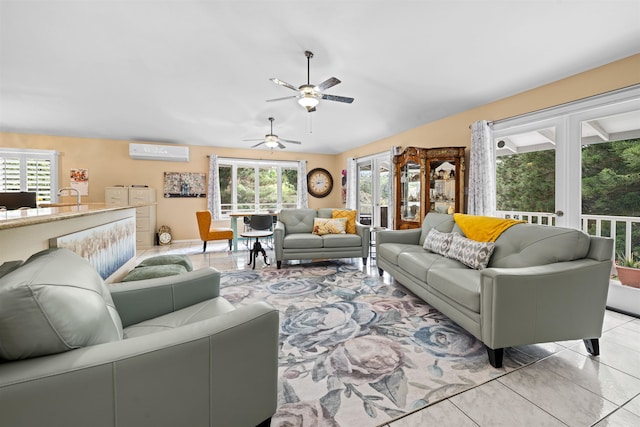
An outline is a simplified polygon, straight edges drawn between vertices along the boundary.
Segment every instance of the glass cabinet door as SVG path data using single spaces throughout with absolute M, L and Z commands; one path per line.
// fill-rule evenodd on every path
M 420 164 L 409 160 L 401 169 L 401 175 L 400 179 L 401 183 L 401 204 L 400 209 L 401 219 L 404 221 L 420 222 L 421 190 L 421 173 Z
M 430 202 L 429 211 L 432 212 L 453 214 L 456 210 L 456 159 L 438 160 L 429 161 L 430 184 L 429 195 Z

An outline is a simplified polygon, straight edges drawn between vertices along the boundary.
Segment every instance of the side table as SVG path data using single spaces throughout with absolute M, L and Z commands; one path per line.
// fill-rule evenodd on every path
M 256 258 L 260 252 L 264 258 L 265 265 L 270 265 L 267 261 L 266 251 L 265 251 L 260 242 L 259 239 L 273 235 L 273 231 L 268 231 L 249 231 L 240 233 L 240 236 L 247 238 L 254 238 L 256 239 L 250 254 L 250 259 L 248 265 L 253 264 L 252 269 L 255 269 L 255 264 Z

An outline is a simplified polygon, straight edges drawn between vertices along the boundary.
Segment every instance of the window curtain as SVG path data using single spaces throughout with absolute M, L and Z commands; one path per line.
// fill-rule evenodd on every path
M 207 205 L 208 209 L 212 214 L 212 220 L 219 220 L 221 216 L 221 198 L 220 193 L 219 170 L 218 171 L 219 164 L 217 155 L 211 154 L 209 157 L 209 172 Z
M 347 166 L 347 192 L 346 209 L 357 209 L 357 197 L 358 193 L 357 184 L 357 160 L 354 158 L 349 158 Z
M 483 120 L 475 122 L 471 126 L 471 141 L 469 175 L 468 206 L 468 213 L 473 215 L 496 216 L 496 156 L 491 129 L 488 122 Z
M 307 160 L 302 160 L 298 162 L 298 175 L 297 179 L 298 195 L 298 208 L 308 208 L 308 201 L 307 178 Z

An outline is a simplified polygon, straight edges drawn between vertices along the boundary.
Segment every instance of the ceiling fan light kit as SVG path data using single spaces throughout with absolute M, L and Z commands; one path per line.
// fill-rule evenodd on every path
M 310 60 L 313 56 L 313 52 L 305 51 L 305 55 L 307 59 L 307 84 L 302 85 L 297 88 L 290 84 L 277 78 L 271 78 L 270 80 L 277 84 L 288 88 L 299 93 L 297 95 L 267 100 L 267 102 L 271 102 L 297 98 L 299 104 L 309 112 L 314 112 L 321 99 L 345 103 L 352 103 L 354 99 L 352 98 L 334 95 L 323 94 L 323 91 L 342 82 L 334 76 L 317 85 L 310 84 Z M 263 144 L 272 150 L 277 147 L 282 149 L 286 148 L 282 142 L 293 144 L 301 144 L 301 142 L 292 140 L 280 139 L 277 135 L 273 134 L 273 116 L 268 118 L 271 123 L 271 132 L 262 139 L 246 139 L 243 141 L 261 141 L 250 148 L 255 148 Z
M 271 149 L 278 147 L 282 149 L 286 148 L 282 142 L 293 144 L 301 144 L 301 142 L 292 140 L 284 139 L 279 138 L 278 135 L 273 134 L 273 121 L 276 120 L 272 117 L 267 118 L 271 123 L 271 130 L 269 134 L 266 134 L 264 138 L 260 139 L 246 139 L 243 141 L 262 141 L 254 145 L 250 148 L 255 148 L 263 144 Z
M 352 103 L 355 98 L 325 94 L 322 92 L 342 82 L 334 76 L 317 85 L 310 84 L 310 60 L 313 56 L 313 52 L 305 51 L 305 55 L 307 59 L 307 83 L 297 87 L 277 78 L 271 78 L 270 80 L 277 84 L 288 88 L 299 93 L 297 95 L 267 100 L 267 102 L 272 102 L 296 98 L 298 99 L 298 103 L 302 106 L 309 112 L 314 112 L 321 99 L 345 103 Z

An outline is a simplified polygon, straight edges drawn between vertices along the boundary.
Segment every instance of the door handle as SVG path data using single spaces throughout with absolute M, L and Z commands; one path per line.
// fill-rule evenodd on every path
M 560 210 L 559 210 L 555 212 L 555 215 L 558 217 L 562 217 L 564 214 L 564 212 Z

